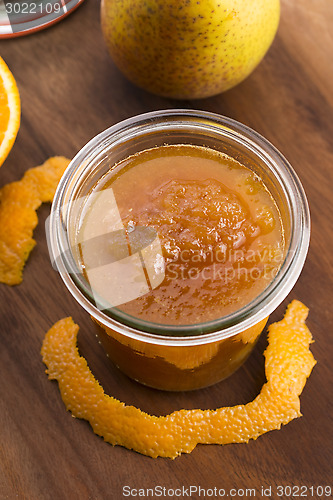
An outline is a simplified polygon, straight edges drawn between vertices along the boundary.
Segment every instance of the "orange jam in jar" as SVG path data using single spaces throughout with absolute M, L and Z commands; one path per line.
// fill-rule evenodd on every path
M 295 173 L 284 157 L 265 139 L 249 128 L 228 118 L 201 111 L 176 109 L 157 111 L 128 119 L 109 128 L 91 140 L 74 158 L 60 182 L 51 210 L 49 244 L 51 258 L 71 294 L 93 319 L 98 336 L 111 361 L 130 377 L 144 384 L 164 390 L 189 390 L 209 386 L 227 377 L 240 367 L 252 350 L 269 316 L 287 296 L 300 274 L 307 253 L 310 232 L 309 211 L 304 191 Z

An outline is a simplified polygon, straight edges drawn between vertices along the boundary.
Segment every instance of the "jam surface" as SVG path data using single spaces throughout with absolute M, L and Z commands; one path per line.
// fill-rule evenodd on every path
M 161 247 L 163 260 L 157 253 L 155 271 L 163 273 L 164 279 L 155 289 L 146 274 L 148 288 L 138 297 L 118 305 L 122 311 L 150 322 L 174 325 L 195 324 L 214 320 L 234 312 L 247 304 L 262 292 L 275 276 L 282 262 L 284 254 L 283 228 L 276 204 L 264 184 L 253 172 L 230 157 L 207 148 L 196 146 L 179 145 L 158 147 L 138 153 L 112 168 L 93 189 L 92 193 L 109 192 L 111 187 L 117 206 L 121 223 L 109 229 L 119 229 L 122 224 L 127 234 L 134 234 L 139 227 L 150 227 L 156 230 Z M 107 217 L 107 204 L 102 212 L 92 197 L 88 197 L 79 233 L 84 240 L 95 237 Z M 81 267 L 87 268 L 88 263 L 94 263 L 94 250 L 88 246 L 81 246 Z M 109 276 L 103 275 L 107 269 L 101 265 L 99 279 L 108 283 Z M 111 253 L 107 243 L 97 253 Z

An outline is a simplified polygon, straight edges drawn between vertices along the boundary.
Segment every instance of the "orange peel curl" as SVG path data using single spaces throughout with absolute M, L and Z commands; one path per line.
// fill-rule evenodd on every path
M 112 397 L 105 394 L 103 389 L 91 372 L 85 359 L 79 355 L 77 347 L 77 335 L 79 328 L 71 318 L 65 318 L 57 322 L 46 334 L 41 351 L 49 379 L 57 379 L 64 405 L 76 417 L 88 420 L 96 434 L 101 436 L 110 444 L 123 446 L 154 458 L 159 456 L 173 458 L 181 454 L 191 452 L 197 444 L 222 444 L 248 442 L 271 430 L 278 429 L 284 424 L 301 415 L 299 396 L 316 362 L 308 347 L 312 340 L 312 335 L 304 323 L 309 310 L 300 301 L 293 301 L 288 307 L 283 320 L 269 326 L 269 344 L 265 354 L 265 367 L 267 380 L 258 396 L 248 404 L 221 408 L 214 410 L 182 410 L 160 417 L 150 415 L 133 406 L 128 406 Z
M 0 189 L 0 282 L 11 285 L 21 284 L 24 265 L 36 243 L 33 237 L 33 231 L 39 221 L 36 212 L 43 202 L 51 202 L 60 179 L 68 165 L 70 160 L 63 157 L 51 157 L 43 165 L 27 170 L 21 180 L 6 185 Z

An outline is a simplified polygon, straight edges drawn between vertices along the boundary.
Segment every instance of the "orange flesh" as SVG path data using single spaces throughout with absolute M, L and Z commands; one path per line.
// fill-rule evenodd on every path
M 5 126 L 0 128 L 0 144 L 1 144 L 4 138 L 6 130 L 7 123 L 9 122 L 10 113 L 10 109 L 7 105 L 7 96 L 6 94 L 4 85 L 2 81 L 0 79 L 0 109 L 2 110 L 1 117 L 1 122 L 6 125 Z
M 269 344 L 265 354 L 265 368 L 267 381 L 258 396 L 248 404 L 209 410 L 196 409 L 175 411 L 169 415 L 158 417 L 145 413 L 139 409 L 125 404 L 106 394 L 89 369 L 85 359 L 79 355 L 76 343 L 79 328 L 70 317 L 56 323 L 46 334 L 41 351 L 49 378 L 58 380 L 61 395 L 67 409 L 71 411 L 73 416 L 88 420 L 96 434 L 102 436 L 104 440 L 114 445 L 121 445 L 154 458 L 159 456 L 174 458 L 182 453 L 189 453 L 199 444 L 222 444 L 248 442 L 271 430 L 278 429 L 284 424 L 301 415 L 299 397 L 315 363 L 314 357 L 309 349 L 312 337 L 305 323 L 309 309 L 300 302 L 294 300 L 289 306 L 283 320 L 270 326 L 268 336 Z
M 2 165 L 13 146 L 20 124 L 21 106 L 19 93 L 15 79 L 3 59 L 0 56 L 0 166 Z
M 133 316 L 152 322 L 177 325 L 201 323 L 225 316 L 241 308 L 261 293 L 274 277 L 282 262 L 284 250 L 284 235 L 279 213 L 274 201 L 263 183 L 253 172 L 229 157 L 207 148 L 183 146 L 166 146 L 144 151 L 125 160 L 108 173 L 94 188 L 93 193 L 112 188 L 124 227 L 130 229 L 139 226 L 152 227 L 157 231 L 162 248 L 165 265 L 165 278 L 157 288 L 147 290 L 143 295 L 118 307 Z M 101 221 L 93 202 L 88 199 L 80 231 L 86 241 L 90 237 L 88 226 L 96 230 Z M 86 267 L 94 258 L 83 245 L 81 249 L 82 265 Z M 105 256 L 109 252 L 106 245 Z

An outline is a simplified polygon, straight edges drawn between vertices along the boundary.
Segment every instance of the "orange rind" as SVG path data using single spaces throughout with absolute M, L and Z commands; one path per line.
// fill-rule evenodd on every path
M 33 238 L 33 231 L 39 221 L 36 212 L 43 202 L 51 202 L 60 179 L 70 160 L 63 157 L 53 157 L 46 161 L 43 165 L 27 170 L 21 180 L 6 185 L 0 189 L 0 282 L 10 285 L 19 284 L 22 280 L 23 267 L 36 242 Z
M 88 420 L 96 434 L 103 437 L 106 442 L 123 446 L 154 458 L 159 456 L 173 458 L 183 453 L 189 453 L 199 444 L 222 444 L 248 442 L 271 430 L 278 429 L 284 424 L 301 415 L 299 396 L 316 362 L 308 347 L 313 337 L 304 323 L 309 310 L 300 301 L 293 301 L 289 306 L 283 320 L 270 326 L 268 336 L 269 344 L 265 354 L 265 367 L 267 380 L 258 396 L 248 404 L 209 410 L 196 409 L 175 411 L 169 415 L 159 417 L 150 415 L 133 406 L 129 406 L 106 394 L 91 372 L 85 359 L 79 355 L 77 345 L 78 327 L 70 317 L 58 321 L 46 334 L 41 351 L 49 379 L 56 379 L 66 408 L 76 417 Z

